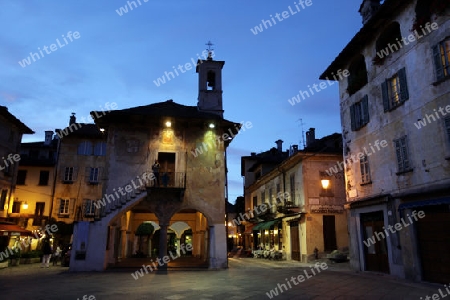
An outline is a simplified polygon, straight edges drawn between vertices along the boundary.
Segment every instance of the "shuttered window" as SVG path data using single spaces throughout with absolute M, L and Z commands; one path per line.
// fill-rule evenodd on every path
M 432 48 L 436 74 L 436 78 L 438 81 L 450 76 L 450 38 L 447 39 L 439 43 Z
M 366 184 L 371 182 L 370 169 L 368 158 L 368 156 L 366 155 L 361 158 L 360 159 L 360 164 L 361 178 L 361 182 L 362 184 Z
M 395 74 L 390 78 L 385 80 L 381 85 L 383 102 L 384 111 L 386 112 L 396 108 L 401 105 L 407 100 L 409 99 L 409 93 L 408 88 L 405 68 L 402 68 Z
M 351 129 L 354 131 L 358 130 L 364 126 L 369 122 L 368 100 L 368 95 L 365 95 L 360 101 L 350 106 L 351 124 Z
M 394 141 L 395 147 L 398 166 L 398 172 L 400 173 L 410 171 L 412 170 L 410 161 L 409 156 L 409 152 L 407 144 L 407 136 L 404 136 L 400 138 L 395 140 Z

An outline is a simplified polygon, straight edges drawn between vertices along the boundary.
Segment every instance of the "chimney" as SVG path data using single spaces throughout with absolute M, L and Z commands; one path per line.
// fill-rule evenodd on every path
M 75 113 L 71 113 L 73 114 L 70 116 L 69 126 L 77 122 L 76 121 Z
M 374 16 L 379 9 L 381 5 L 379 0 L 363 0 L 363 1 L 360 7 L 359 12 L 361 15 L 363 20 L 362 23 L 365 24 Z
M 49 145 L 51 144 L 53 135 L 53 131 L 45 131 L 45 136 L 44 145 Z
M 315 128 L 310 128 L 306 133 L 306 147 L 310 147 L 315 141 Z
M 298 151 L 298 145 L 291 145 L 289 151 L 289 156 L 291 156 L 297 153 Z
M 256 152 L 251 152 L 251 156 L 256 156 Z
M 274 142 L 277 144 L 277 148 L 278 152 L 282 152 L 282 147 L 283 141 L 280 139 Z

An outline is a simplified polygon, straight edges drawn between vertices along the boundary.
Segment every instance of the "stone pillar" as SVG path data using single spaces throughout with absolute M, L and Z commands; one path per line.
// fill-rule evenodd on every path
M 127 245 L 127 237 L 126 230 L 121 230 L 120 233 L 120 244 L 118 256 L 118 261 L 121 261 L 121 259 L 126 257 Z
M 138 250 L 138 248 L 139 244 L 138 246 L 139 241 L 138 237 L 134 234 L 133 235 L 133 247 L 131 255 L 134 255 Z
M 216 259 L 215 254 L 216 245 L 215 242 L 215 237 L 214 226 L 210 226 L 209 229 L 209 268 L 215 268 Z M 225 245 L 226 247 L 226 242 Z
M 177 236 L 176 241 L 176 248 L 177 246 L 176 250 L 177 248 L 176 252 L 178 257 L 182 256 L 181 255 L 180 253 L 181 241 L 180 243 L 181 239 Z
M 224 224 L 220 223 L 209 227 L 209 269 L 223 269 L 228 267 L 228 263 L 226 241 L 226 233 Z
M 94 222 L 80 221 L 74 223 L 74 228 L 73 241 L 69 271 L 102 271 L 106 268 L 107 262 L 106 255 L 107 253 L 106 246 L 108 230 L 108 226 L 99 222 Z M 82 249 L 81 245 L 84 244 L 86 255 L 84 259 L 75 259 L 76 251 Z M 88 226 L 88 235 L 84 234 L 86 231 L 84 226 Z
M 159 251 L 158 258 L 160 262 L 158 265 L 158 269 L 157 274 L 167 274 L 167 264 L 164 263 L 164 257 L 167 256 L 167 238 L 168 224 L 162 224 L 161 222 L 160 227 L 160 234 L 159 247 Z

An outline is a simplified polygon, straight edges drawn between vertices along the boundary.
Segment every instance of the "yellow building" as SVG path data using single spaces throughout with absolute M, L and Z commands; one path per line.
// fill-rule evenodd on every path
M 289 157 L 277 164 L 273 163 L 276 156 L 283 157 L 279 140 L 279 149 L 274 148 L 263 155 L 254 155 L 242 158 L 244 176 L 255 179 L 248 182 L 244 192 L 246 213 L 238 215 L 238 221 L 246 224 L 245 247 L 253 249 L 262 248 L 267 250 L 273 248 L 277 251 L 284 251 L 287 259 L 291 259 L 306 262 L 314 258 L 314 252 L 317 247 L 320 257 L 335 250 L 346 250 L 348 246 L 348 239 L 346 213 L 344 209 L 345 199 L 345 192 L 343 172 L 334 173 L 329 170 L 342 160 L 341 135 L 335 134 L 318 140 L 314 139 L 314 129 L 309 130 L 307 147 L 299 152 L 295 146 L 290 150 Z
M 49 221 L 50 212 L 52 208 L 52 201 L 57 154 L 58 140 L 53 139 L 53 131 L 45 131 L 45 140 L 41 142 L 22 143 L 20 152 L 21 158 L 17 179 L 17 185 L 15 197 L 17 201 L 23 204 L 18 215 L 22 221 L 24 226 L 29 230 L 36 230 L 45 226 Z
M 14 244 L 19 239 L 21 235 L 26 235 L 27 231 L 22 229 L 26 225 L 20 218 L 20 211 L 23 204 L 16 196 L 16 181 L 19 163 L 21 159 L 20 152 L 20 145 L 23 134 L 33 134 L 34 132 L 8 111 L 7 107 L 0 105 L 0 252 L 4 251 L 7 247 Z M 7 262 L 0 261 L 0 267 L 7 266 Z

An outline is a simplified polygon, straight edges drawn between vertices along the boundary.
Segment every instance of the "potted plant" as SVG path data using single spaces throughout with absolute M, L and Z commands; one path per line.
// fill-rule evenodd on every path
M 13 255 L 12 253 L 10 256 L 10 266 L 18 266 L 20 264 L 21 252 L 20 248 L 12 248 Z
M 20 263 L 23 264 L 37 263 L 41 261 L 40 257 L 41 253 L 41 251 L 37 250 L 33 250 L 27 252 L 21 253 L 21 256 Z

